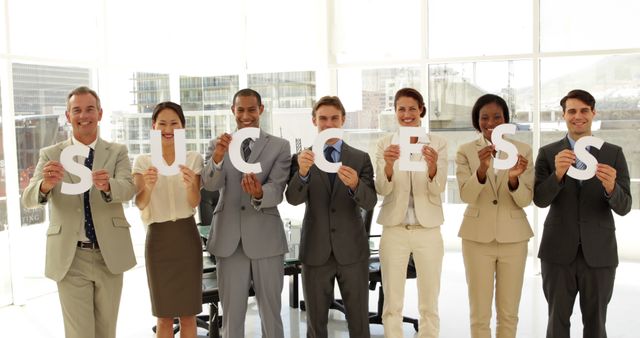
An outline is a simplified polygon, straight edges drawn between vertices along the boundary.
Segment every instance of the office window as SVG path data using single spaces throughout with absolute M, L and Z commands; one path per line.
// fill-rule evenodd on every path
M 337 63 L 346 63 L 362 61 L 402 60 L 414 60 L 421 57 L 422 39 L 421 31 L 422 11 L 421 1 L 417 0 L 378 1 L 366 0 L 353 0 L 351 1 L 334 1 L 334 7 L 332 33 L 334 44 L 330 50 L 335 53 L 334 57 Z
M 541 51 L 546 52 L 630 48 L 638 48 L 640 44 L 640 22 L 637 17 L 640 12 L 640 2 L 632 0 L 613 0 L 609 1 L 589 0 L 568 0 L 562 1 L 540 0 L 540 43 Z
M 531 9 L 533 3 L 529 0 L 491 0 L 479 1 L 457 0 L 429 0 L 429 57 L 436 58 L 458 56 L 478 56 L 508 54 L 528 53 L 532 52 L 532 16 Z
M 263 104 L 265 108 L 261 118 L 261 128 L 278 136 L 283 136 L 287 129 L 286 125 L 290 126 L 290 119 L 312 107 L 316 94 L 315 73 L 310 71 L 300 72 L 288 72 L 274 73 L 252 74 L 248 74 L 248 86 L 261 94 Z
M 421 79 L 423 72 L 417 67 L 408 67 L 404 68 L 366 69 L 347 69 L 338 71 L 338 95 L 346 109 L 346 119 L 344 127 L 347 131 L 345 138 L 351 145 L 366 151 L 375 156 L 377 140 L 383 135 L 397 130 L 397 124 L 394 107 L 394 97 L 397 90 L 406 87 L 417 88 L 423 95 L 427 94 L 421 90 Z M 305 144 L 309 141 L 303 138 Z
M 96 59 L 99 44 L 96 39 L 101 35 L 97 29 L 99 1 L 75 0 L 43 1 L 39 0 L 22 0 L 18 1 L 10 1 L 8 15 L 10 19 L 10 35 L 11 51 L 15 55 L 83 61 L 91 62 Z M 4 26 L 4 19 L 1 24 Z
M 161 102 L 170 100 L 169 74 L 166 74 L 135 72 L 132 77 L 133 87 L 132 93 L 134 99 L 133 104 L 137 106 L 137 111 L 140 113 L 152 113 L 154 106 Z
M 612 55 L 606 56 L 591 56 L 548 58 L 541 60 L 541 144 L 544 145 L 564 137 L 567 129 L 559 102 L 566 93 L 577 88 L 589 91 L 596 99 L 596 114 L 592 127 L 594 135 L 622 147 L 627 161 L 632 179 L 640 179 L 640 153 L 638 149 L 638 140 L 640 140 L 640 93 L 640 53 L 621 56 Z M 636 182 L 632 187 L 633 209 L 640 208 L 640 197 L 639 186 Z
M 241 48 L 246 48 L 246 68 L 251 69 L 313 69 L 324 61 L 323 57 L 326 53 L 322 41 L 324 31 L 320 28 L 324 26 L 321 13 L 326 12 L 326 5 L 324 1 L 277 0 L 277 2 L 260 0 L 246 0 L 245 4 L 246 14 L 246 44 Z M 230 29 L 225 27 L 221 30 L 224 34 L 233 33 Z M 224 50 L 228 50 L 229 46 L 223 45 Z
M 0 26 L 0 53 L 4 53 L 6 49 L 6 34 L 5 25 L 3 24 L 1 25 Z M 4 21 L 5 13 L 5 0 L 0 0 L 0 18 L 3 18 Z
M 39 158 L 40 149 L 66 139 L 70 136 L 71 127 L 68 125 L 65 114 L 66 106 L 66 97 L 69 92 L 81 84 L 90 84 L 90 70 L 82 68 L 61 67 L 12 63 L 14 94 L 13 92 L 16 132 L 16 139 L 18 154 L 18 164 L 20 188 L 21 192 L 28 184 Z M 28 209 L 22 208 L 22 226 L 40 223 L 44 221 L 44 208 Z
M 196 138 L 196 130 L 197 132 L 196 125 L 196 116 L 186 116 L 185 118 L 186 124 L 185 128 L 186 138 L 188 140 L 195 140 Z
M 244 57 L 237 52 L 244 49 L 244 1 L 208 1 L 194 0 L 172 1 L 140 0 L 133 1 L 123 0 L 110 0 L 104 3 L 106 13 L 106 53 L 110 62 L 117 65 L 127 65 L 135 68 L 150 69 L 159 69 L 178 72 L 199 73 L 230 71 L 237 74 L 244 66 Z M 101 34 L 91 34 L 91 40 Z
M 7 215 L 6 198 L 7 200 L 6 191 L 6 176 L 4 156 L 4 149 L 0 147 L 0 232 L 4 231 L 7 227 Z M 3 130 L 2 119 L 0 119 L 0 141 L 3 137 Z M 0 117 L 2 112 L 2 101 L 0 96 Z M 0 290 L 0 296 L 2 293 Z M 23 180 L 22 176 L 20 179 Z M 2 5 L 1 1 L 0 5 Z

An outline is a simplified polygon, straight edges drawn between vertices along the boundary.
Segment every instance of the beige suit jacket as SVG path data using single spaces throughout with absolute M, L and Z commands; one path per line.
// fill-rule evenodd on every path
M 109 270 L 115 274 L 123 272 L 136 265 L 130 233 L 130 226 L 125 217 L 122 204 L 133 197 L 136 189 L 132 177 L 130 160 L 125 146 L 98 139 L 95 148 L 93 170 L 106 169 L 112 175 L 110 182 L 111 196 L 109 198 L 93 186 L 90 190 L 90 201 L 93 220 L 102 255 Z M 42 170 L 46 162 L 52 160 L 59 161 L 62 150 L 72 144 L 70 139 L 42 149 L 34 174 L 22 196 L 22 202 L 25 207 L 30 208 L 48 204 L 50 224 L 47 233 L 45 275 L 56 281 L 61 281 L 67 273 L 75 255 L 77 241 L 79 232 L 84 230 L 83 195 L 67 195 L 61 193 L 61 182 L 49 192 L 46 199 L 41 199 L 39 191 L 43 178 Z M 65 171 L 63 182 L 74 183 L 80 182 L 78 177 Z
M 487 172 L 487 178 L 484 184 L 479 182 L 476 173 L 480 163 L 478 156 L 478 151 L 486 146 L 481 137 L 474 141 L 461 145 L 457 152 L 456 159 L 456 173 L 461 199 L 468 204 L 464 214 L 463 221 L 458 234 L 461 238 L 483 243 L 488 243 L 494 240 L 501 243 L 511 243 L 527 240 L 534 236 L 523 208 L 531 203 L 533 196 L 533 170 L 534 166 L 531 147 L 524 143 L 509 139 L 516 147 L 519 154 L 523 155 L 528 161 L 527 169 L 519 176 L 519 187 L 512 192 L 508 186 L 508 170 L 499 170 L 495 175 L 492 162 Z
M 377 144 L 376 161 L 377 170 L 375 185 L 377 193 L 383 196 L 383 200 L 377 221 L 384 226 L 394 226 L 403 224 L 407 213 L 410 194 L 412 190 L 417 221 L 423 226 L 428 228 L 440 226 L 444 222 L 441 195 L 445 191 L 447 176 L 447 143 L 443 138 L 433 135 L 429 135 L 430 142 L 429 146 L 438 152 L 437 173 L 431 181 L 426 172 L 399 171 L 399 161 L 395 161 L 393 175 L 390 182 L 384 172 L 385 163 L 383 154 L 385 149 L 391 144 L 394 133 L 380 139 Z

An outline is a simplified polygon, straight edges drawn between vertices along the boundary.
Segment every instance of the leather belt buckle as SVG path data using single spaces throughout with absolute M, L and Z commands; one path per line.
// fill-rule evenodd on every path
M 78 241 L 77 243 L 77 247 L 86 249 L 90 249 L 94 250 L 99 249 L 99 246 L 97 242 L 86 242 Z

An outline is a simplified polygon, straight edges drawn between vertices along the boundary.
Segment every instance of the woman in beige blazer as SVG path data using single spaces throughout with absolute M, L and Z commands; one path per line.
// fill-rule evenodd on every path
M 402 312 L 404 300 L 404 290 L 408 260 L 412 253 L 417 273 L 417 282 L 419 301 L 419 338 L 438 337 L 439 329 L 438 301 L 443 253 L 443 242 L 439 227 L 443 222 L 441 194 L 445 190 L 447 170 L 447 145 L 444 139 L 431 135 L 424 139 L 412 138 L 411 143 L 423 143 L 422 154 L 411 154 L 412 161 L 426 161 L 427 171 L 419 172 L 399 171 L 397 159 L 401 156 L 396 133 L 382 138 L 378 141 L 376 158 L 377 172 L 375 182 L 377 192 L 384 197 L 377 223 L 384 225 L 380 245 L 380 257 L 382 276 L 382 285 L 385 296 L 383 319 L 385 337 L 402 337 Z M 421 127 L 421 118 L 427 113 L 422 95 L 414 89 L 405 88 L 398 91 L 395 96 L 394 105 L 398 122 L 401 127 Z
M 460 146 L 456 156 L 456 173 L 461 199 L 468 204 L 459 233 L 462 240 L 462 248 L 469 294 L 471 338 L 491 338 L 490 322 L 492 314 L 492 304 L 495 284 L 495 302 L 497 315 L 496 326 L 496 337 L 504 338 L 515 337 L 528 242 L 533 234 L 523 209 L 531 203 L 533 195 L 533 164 L 531 147 L 521 142 L 509 140 L 518 149 L 518 159 L 515 166 L 507 170 L 494 170 L 492 158 L 496 157 L 495 146 L 490 142 L 493 129 L 498 125 L 509 122 L 509 113 L 507 104 L 501 97 L 491 94 L 486 94 L 478 99 L 472 109 L 472 124 L 481 133 L 478 139 Z M 507 156 L 501 152 L 498 157 Z

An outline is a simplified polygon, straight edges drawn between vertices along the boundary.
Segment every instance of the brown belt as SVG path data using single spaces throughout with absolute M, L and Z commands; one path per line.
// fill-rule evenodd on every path
M 96 242 L 86 242 L 78 241 L 77 243 L 77 247 L 87 249 L 92 249 L 94 250 L 99 249 L 99 244 Z

